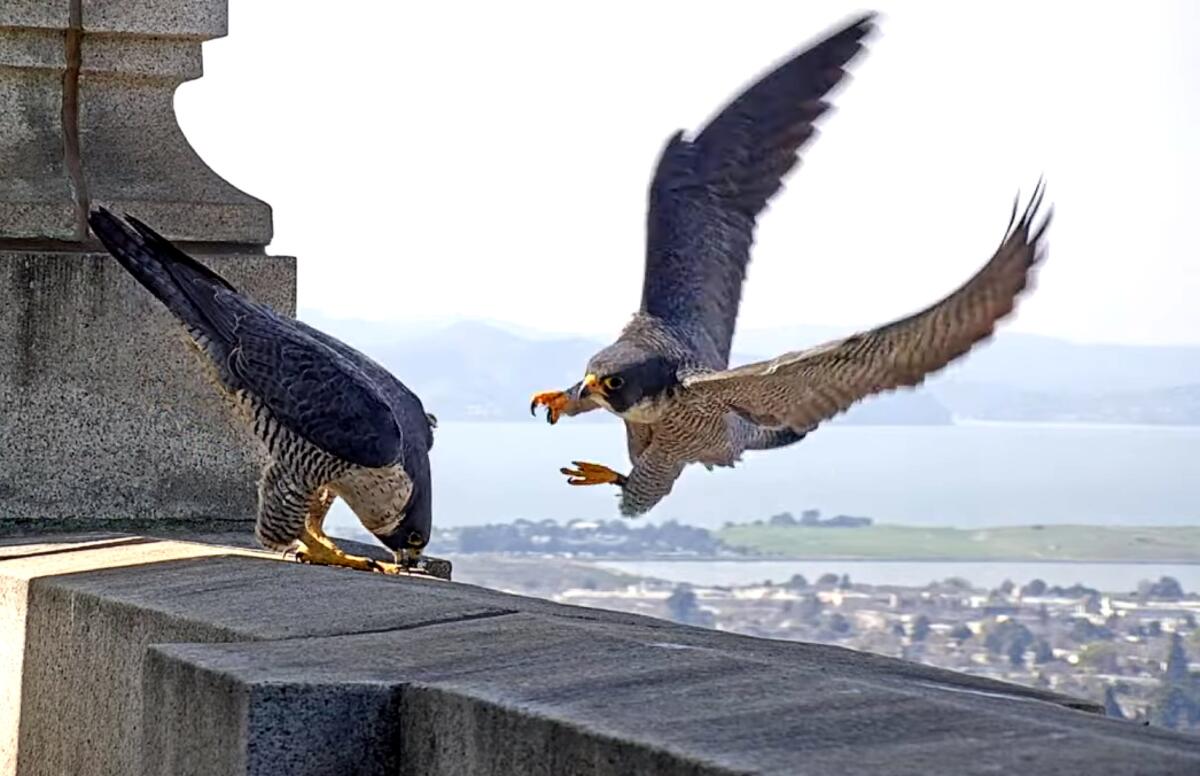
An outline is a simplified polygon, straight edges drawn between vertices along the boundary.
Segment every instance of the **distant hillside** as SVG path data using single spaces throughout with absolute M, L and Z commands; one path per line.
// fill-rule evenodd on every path
M 1200 347 L 1143 347 L 1075 344 L 1032 335 L 1003 334 L 917 391 L 902 391 L 865 401 L 834 422 L 859 425 L 937 425 L 949 423 L 952 417 L 986 420 L 1191 424 L 1200 423 Z M 303 312 L 301 318 L 355 345 L 395 372 L 422 397 L 428 409 L 444 420 L 519 420 L 528 418 L 528 398 L 534 391 L 567 387 L 578 380 L 589 356 L 606 343 L 598 339 L 556 336 L 488 322 L 464 321 L 441 326 L 428 324 L 418 326 L 328 318 Z M 735 365 L 829 339 L 847 333 L 823 327 L 798 327 L 745 333 L 735 341 Z M 581 416 L 577 421 L 599 420 L 599 414 Z

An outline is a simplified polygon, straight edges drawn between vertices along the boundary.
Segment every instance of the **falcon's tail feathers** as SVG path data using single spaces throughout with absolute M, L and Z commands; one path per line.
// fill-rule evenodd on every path
M 87 218 L 92 230 L 109 252 L 134 278 L 157 298 L 190 329 L 227 341 L 231 339 L 232 312 L 224 308 L 214 296 L 219 289 L 237 294 L 236 289 L 217 274 L 186 254 L 152 229 L 133 217 L 125 216 L 133 230 L 109 211 L 101 207 L 92 211 Z

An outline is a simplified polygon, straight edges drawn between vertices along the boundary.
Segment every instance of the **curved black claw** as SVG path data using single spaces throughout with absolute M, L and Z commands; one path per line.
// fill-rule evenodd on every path
M 530 415 L 536 417 L 536 411 L 538 404 L 537 400 L 535 398 L 530 404 Z

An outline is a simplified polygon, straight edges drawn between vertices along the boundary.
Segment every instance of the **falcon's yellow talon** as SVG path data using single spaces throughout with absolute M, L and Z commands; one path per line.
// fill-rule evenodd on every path
M 555 424 L 570 401 L 568 395 L 562 391 L 547 391 L 535 394 L 532 398 L 530 406 L 531 414 L 535 415 L 538 406 L 545 406 L 547 410 L 547 423 Z
M 336 547 L 330 539 L 322 533 L 306 528 L 294 553 L 297 561 L 310 564 L 343 567 L 361 571 L 380 571 L 380 563 L 370 558 L 348 554 Z
M 603 465 L 578 461 L 571 461 L 575 469 L 563 467 L 559 472 L 568 477 L 568 484 L 575 486 L 610 484 L 623 486 L 626 480 L 625 476 Z

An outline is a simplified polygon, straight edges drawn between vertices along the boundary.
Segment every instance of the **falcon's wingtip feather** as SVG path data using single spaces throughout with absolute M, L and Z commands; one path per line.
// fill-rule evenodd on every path
M 1040 175 L 1024 210 L 1020 209 L 1021 197 L 1019 190 L 1014 199 L 1009 221 L 1006 227 L 1004 235 L 1004 241 L 1008 241 L 1017 235 L 1023 233 L 1025 242 L 1033 243 L 1041 239 L 1053 216 L 1053 207 L 1049 206 L 1042 215 L 1042 208 L 1047 186 L 1044 175 Z M 1040 213 L 1042 218 L 1035 228 L 1033 223 Z
M 101 231 L 106 231 L 114 229 L 122 229 L 128 232 L 128 226 L 119 218 L 102 205 L 91 208 L 87 217 L 88 224 L 97 237 L 101 236 Z

